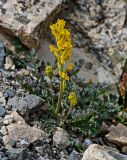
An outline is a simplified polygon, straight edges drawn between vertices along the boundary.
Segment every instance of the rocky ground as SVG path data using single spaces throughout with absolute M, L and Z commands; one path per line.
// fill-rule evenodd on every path
M 28 1 L 0 1 L 0 27 L 2 34 L 0 37 L 0 160 L 81 160 L 127 160 L 127 127 L 121 124 L 116 124 L 109 127 L 105 126 L 106 130 L 106 135 L 90 139 L 87 137 L 73 135 L 68 133 L 63 129 L 58 127 L 48 132 L 45 127 L 46 123 L 42 118 L 47 110 L 47 106 L 45 100 L 38 96 L 31 94 L 24 89 L 16 78 L 17 74 L 23 77 L 27 76 L 28 83 L 35 83 L 30 79 L 31 71 L 25 68 L 19 68 L 15 65 L 11 56 L 7 54 L 5 48 L 10 48 L 8 41 L 5 45 L 6 38 L 10 40 L 7 35 L 17 35 L 23 43 L 29 48 L 38 46 L 38 41 L 40 41 L 40 48 L 37 52 L 42 59 L 53 62 L 53 58 L 48 48 L 52 40 L 49 34 L 46 39 L 40 38 L 40 32 L 43 36 L 45 32 L 49 32 L 49 30 L 45 30 L 51 22 L 46 23 L 46 19 L 52 20 L 54 16 L 66 19 L 67 25 L 71 32 L 74 46 L 73 51 L 73 60 L 76 61 L 78 60 L 84 64 L 79 73 L 79 77 L 83 78 L 87 81 L 91 80 L 94 82 L 108 82 L 111 86 L 117 82 L 118 82 L 123 70 L 125 64 L 127 47 L 126 45 L 127 39 L 126 11 L 127 5 L 125 1 L 109 0 L 88 0 L 77 0 L 69 1 L 63 5 L 61 0 L 46 3 L 46 1 L 42 2 Z M 84 146 L 83 150 L 77 149 L 73 143 L 75 142 Z M 61 6 L 65 9 L 59 14 Z M 30 13 L 34 9 L 36 14 L 34 15 Z M 52 19 L 48 17 L 52 15 Z M 39 16 L 42 14 L 43 9 L 43 16 Z M 39 7 L 41 3 L 42 8 Z M 41 27 L 43 28 L 41 33 Z
M 19 72 L 14 66 L 12 59 L 4 64 L 5 56 L 7 60 L 4 46 L 1 44 L 0 51 L 0 67 L 1 65 L 0 72 L 0 130 L 0 160 L 34 160 L 63 159 L 63 160 L 67 158 L 70 153 L 70 157 L 78 157 L 77 153 L 72 151 L 73 149 L 70 144 L 67 132 L 61 128 L 57 128 L 54 134 L 46 133 L 43 129 L 44 126 L 40 120 L 41 113 L 48 108 L 44 106 L 45 102 L 42 98 L 35 95 L 31 95 L 24 90 L 15 78 L 17 73 L 22 73 L 28 76 L 29 72 L 30 71 L 21 69 Z
M 110 127 L 104 124 L 103 128 L 108 134 L 94 138 L 90 139 L 81 135 L 75 135 L 67 133 L 64 129 L 58 127 L 53 130 L 46 130 L 45 125 L 43 118 L 44 112 L 48 109 L 44 99 L 36 95 L 31 94 L 23 89 L 20 83 L 16 80 L 16 75 L 19 74 L 23 77 L 27 76 L 28 78 L 30 75 L 30 70 L 26 70 L 25 68 L 17 68 L 14 64 L 11 55 L 7 55 L 5 51 L 4 44 L 0 43 L 0 104 L 0 159 L 3 160 L 81 160 L 79 159 L 85 160 L 89 159 L 90 160 L 127 160 L 127 129 L 124 125 L 120 124 L 114 125 Z M 78 145 L 80 144 L 84 147 L 82 151 L 78 148 L 75 147 L 74 142 Z M 83 150 L 87 149 L 86 150 L 83 155 Z

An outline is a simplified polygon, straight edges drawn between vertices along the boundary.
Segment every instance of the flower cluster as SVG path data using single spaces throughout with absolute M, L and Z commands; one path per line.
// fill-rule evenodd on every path
M 50 78 L 52 78 L 53 72 L 52 66 L 51 65 L 47 65 L 45 71 L 46 75 Z
M 68 99 L 69 101 L 71 106 L 74 107 L 76 104 L 77 106 L 77 97 L 75 92 L 70 92 L 69 97 L 68 95 Z
M 58 102 L 56 108 L 55 105 L 55 100 L 52 93 L 52 107 L 53 115 L 58 116 L 62 110 L 62 100 L 64 97 L 64 92 L 66 84 L 65 82 L 70 79 L 68 73 L 73 69 L 74 65 L 72 62 L 71 55 L 72 57 L 72 45 L 71 38 L 69 30 L 65 28 L 65 21 L 61 19 L 58 19 L 56 23 L 51 25 L 50 27 L 51 31 L 55 38 L 56 44 L 56 46 L 50 45 L 50 51 L 54 54 L 57 61 L 57 67 L 60 81 L 58 98 Z M 65 120 L 66 120 L 70 113 L 70 112 L 77 103 L 77 98 L 75 92 L 71 92 L 68 97 L 68 101 L 70 102 L 70 106 L 69 111 L 67 115 L 62 113 L 61 115 L 63 115 L 66 117 L 62 117 L 60 124 L 62 123 L 63 124 Z M 50 78 L 50 86 L 52 91 L 54 91 L 53 83 L 52 82 L 53 70 L 51 66 L 49 65 L 48 65 L 45 70 L 46 75 Z
M 56 23 L 50 26 L 51 31 L 55 38 L 56 42 L 56 45 L 58 46 L 54 47 L 53 45 L 50 45 L 50 51 L 53 52 L 57 60 L 57 63 L 59 72 L 59 76 L 64 80 L 69 80 L 68 72 L 73 69 L 73 63 L 71 63 L 65 70 L 65 67 L 64 66 L 68 59 L 69 60 L 71 61 L 72 48 L 72 44 L 69 30 L 64 28 L 65 26 L 65 22 L 64 20 L 58 19 Z

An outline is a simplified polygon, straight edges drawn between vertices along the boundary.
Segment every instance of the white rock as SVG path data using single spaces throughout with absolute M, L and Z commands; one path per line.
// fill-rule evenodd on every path
M 3 124 L 4 123 L 5 124 L 9 124 L 13 122 L 14 120 L 14 116 L 12 115 L 6 115 L 4 118 Z
M 4 65 L 6 70 L 13 69 L 15 69 L 15 66 L 11 57 L 12 56 L 7 56 L 5 60 L 5 65 Z

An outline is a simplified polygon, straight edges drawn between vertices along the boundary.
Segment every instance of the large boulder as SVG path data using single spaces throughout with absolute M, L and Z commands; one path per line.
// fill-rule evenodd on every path
M 8 0 L 4 1 L 0 1 L 0 29 L 2 33 L 3 31 L 8 34 L 17 36 L 22 42 L 24 44 L 28 47 L 31 48 L 37 48 L 39 43 L 39 38 L 46 33 L 46 31 L 48 28 L 49 21 L 51 20 L 52 16 L 56 15 L 54 14 L 58 12 L 59 12 L 61 4 L 62 4 L 62 0 L 52 0 L 54 1 L 48 0 L 38 0 L 40 1 L 32 0 L 27 0 L 23 1 L 17 0 Z

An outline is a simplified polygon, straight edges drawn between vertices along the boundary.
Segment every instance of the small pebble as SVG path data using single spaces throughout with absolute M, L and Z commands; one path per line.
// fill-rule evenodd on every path
M 4 107 L 2 106 L 0 106 L 0 116 L 4 117 L 6 113 L 6 111 Z

